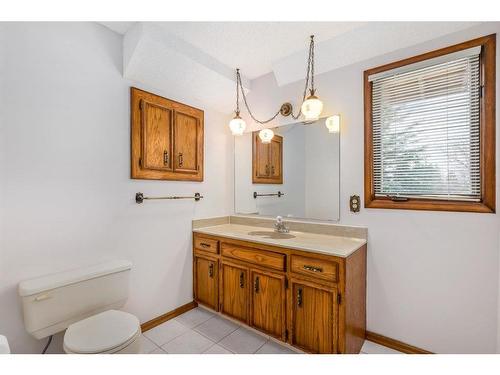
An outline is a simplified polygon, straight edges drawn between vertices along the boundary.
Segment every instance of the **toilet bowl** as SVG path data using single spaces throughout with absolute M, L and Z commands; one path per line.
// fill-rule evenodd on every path
M 0 335 L 0 354 L 9 354 L 10 352 L 10 348 L 6 337 L 2 335 Z
M 77 322 L 69 326 L 65 333 L 63 347 L 65 352 L 69 354 L 136 354 L 141 352 L 141 330 L 139 320 L 133 315 L 122 311 L 112 310 L 108 310 Z
M 126 312 L 117 310 L 123 306 L 128 296 L 129 275 L 132 265 L 129 261 L 118 260 L 43 276 L 20 282 L 18 290 L 22 302 L 24 322 L 27 331 L 37 339 L 42 339 L 65 330 L 63 349 L 67 353 L 81 354 L 116 353 L 139 353 L 141 349 L 141 332 L 139 320 L 133 315 Z

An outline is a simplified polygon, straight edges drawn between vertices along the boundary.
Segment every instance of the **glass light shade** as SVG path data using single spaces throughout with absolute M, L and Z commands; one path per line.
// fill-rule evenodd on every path
M 272 139 L 274 136 L 274 132 L 270 129 L 264 129 L 259 132 L 259 136 L 262 142 L 262 143 L 266 144 L 270 143 Z
M 325 125 L 330 133 L 338 133 L 340 130 L 340 115 L 335 115 L 328 117 L 325 122 Z
M 237 136 L 242 135 L 246 127 L 246 124 L 244 120 L 237 115 L 230 121 L 229 126 L 231 131 L 233 135 Z
M 321 100 L 320 100 L 315 96 L 314 95 L 310 95 L 303 103 L 301 107 L 301 110 L 305 117 L 305 121 L 310 121 L 317 120 L 319 117 L 321 113 L 323 108 L 323 104 Z

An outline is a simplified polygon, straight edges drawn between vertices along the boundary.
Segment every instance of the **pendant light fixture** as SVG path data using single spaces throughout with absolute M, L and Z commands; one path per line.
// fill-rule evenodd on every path
M 291 115 L 293 119 L 298 119 L 303 113 L 305 122 L 317 121 L 320 116 L 323 108 L 323 104 L 319 98 L 315 95 L 316 91 L 314 85 L 314 35 L 310 35 L 310 41 L 307 68 L 304 91 L 303 90 L 302 102 L 297 115 L 293 115 L 293 108 L 290 102 L 282 104 L 280 108 L 273 116 L 266 120 L 259 120 L 254 116 L 249 107 L 245 93 L 242 86 L 240 71 L 236 68 L 236 104 L 235 117 L 230 121 L 229 126 L 233 135 L 242 135 L 246 127 L 245 121 L 240 117 L 239 96 L 241 92 L 245 106 L 251 118 L 259 124 L 263 125 L 272 121 L 280 114 L 285 117 Z M 263 129 L 259 132 L 259 136 L 263 143 L 270 143 L 275 133 L 270 129 Z M 309 96 L 306 98 L 307 91 L 309 88 Z
M 325 125 L 329 132 L 330 133 L 338 133 L 340 130 L 340 115 L 335 115 L 328 117 L 325 121 Z

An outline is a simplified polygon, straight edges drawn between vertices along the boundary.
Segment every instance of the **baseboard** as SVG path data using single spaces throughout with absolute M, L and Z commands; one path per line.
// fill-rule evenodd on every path
M 155 327 L 188 311 L 198 306 L 198 304 L 194 301 L 190 302 L 164 314 L 146 322 L 141 324 L 141 331 L 144 332 L 149 330 Z
M 407 354 L 434 354 L 434 353 L 402 342 L 379 334 L 368 331 L 366 331 L 365 338 L 367 340 Z

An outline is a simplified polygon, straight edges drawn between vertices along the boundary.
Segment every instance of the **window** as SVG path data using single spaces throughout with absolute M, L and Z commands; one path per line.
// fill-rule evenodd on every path
M 365 208 L 388 208 L 485 212 L 495 212 L 495 34 L 366 71 L 364 75 L 365 95 Z

